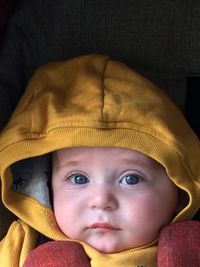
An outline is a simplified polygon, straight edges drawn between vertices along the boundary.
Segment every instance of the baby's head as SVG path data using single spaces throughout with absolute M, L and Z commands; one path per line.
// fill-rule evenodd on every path
M 141 153 L 134 150 L 122 148 L 100 147 L 76 147 L 72 148 L 67 148 L 53 152 L 53 169 L 52 184 L 54 213 L 59 226 L 66 236 L 72 239 L 84 241 L 98 250 L 105 253 L 113 253 L 145 245 L 155 240 L 158 236 L 160 229 L 165 225 L 171 222 L 179 208 L 179 189 L 169 178 L 163 166 L 153 159 Z

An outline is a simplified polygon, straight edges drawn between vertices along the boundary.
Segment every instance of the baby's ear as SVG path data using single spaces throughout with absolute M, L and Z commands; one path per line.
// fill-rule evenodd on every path
M 187 206 L 189 202 L 189 198 L 188 194 L 184 191 L 183 190 L 179 190 L 178 203 L 176 209 L 176 214 L 177 214 Z

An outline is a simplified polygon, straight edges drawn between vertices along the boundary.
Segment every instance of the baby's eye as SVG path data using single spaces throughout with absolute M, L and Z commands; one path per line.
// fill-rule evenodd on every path
M 79 174 L 74 174 L 76 175 L 72 175 L 69 179 L 72 183 L 77 184 L 81 184 L 79 185 L 84 184 L 85 184 L 89 182 L 88 178 L 86 176 Z
M 127 185 L 133 185 L 138 184 L 141 178 L 138 176 L 134 174 L 129 174 L 131 175 L 127 175 L 123 177 L 120 181 L 120 183 Z

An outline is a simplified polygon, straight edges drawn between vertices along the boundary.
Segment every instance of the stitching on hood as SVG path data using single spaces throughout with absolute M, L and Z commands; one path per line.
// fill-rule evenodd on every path
M 105 73 L 110 60 L 110 58 L 107 58 L 106 63 L 105 63 L 101 78 L 101 82 L 102 94 L 102 112 L 101 117 L 103 122 L 104 120 L 104 106 L 105 102 L 104 104 L 105 98 L 105 87 L 104 83 L 105 77 Z

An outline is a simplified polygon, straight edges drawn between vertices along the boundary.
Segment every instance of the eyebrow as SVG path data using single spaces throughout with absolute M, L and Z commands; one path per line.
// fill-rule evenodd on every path
M 151 158 L 144 162 L 144 161 L 136 159 L 130 159 L 124 158 L 123 161 L 124 162 L 129 164 L 132 165 L 140 166 L 148 169 L 156 170 L 159 168 L 157 167 L 161 167 L 163 166 L 159 164 L 159 163 L 152 159 Z
M 78 164 L 79 166 L 80 160 L 68 160 L 70 161 L 66 161 L 63 163 L 58 165 L 57 163 L 56 170 L 58 170 L 64 168 L 68 166 L 72 166 L 76 167 Z M 55 169 L 55 166 L 54 167 Z
M 148 161 L 144 161 L 140 159 L 132 159 L 124 157 L 124 158 L 119 159 L 119 163 L 122 162 L 123 164 L 136 166 L 137 167 L 142 167 L 146 169 L 151 170 L 153 171 L 158 169 L 158 167 L 162 167 L 163 166 L 153 159 L 149 158 Z M 57 164 L 56 169 L 54 165 L 54 168 L 57 170 L 59 170 L 63 168 L 67 168 L 68 166 L 72 167 L 76 167 L 83 161 L 81 160 L 77 158 L 78 159 L 75 159 L 67 161 L 67 160 L 61 164 Z M 84 164 L 86 163 L 81 163 Z

